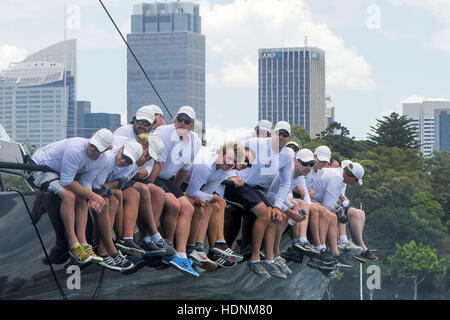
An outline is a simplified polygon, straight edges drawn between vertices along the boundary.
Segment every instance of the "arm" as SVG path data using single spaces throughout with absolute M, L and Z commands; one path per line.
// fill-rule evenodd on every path
M 186 190 L 186 195 L 192 198 L 198 198 L 205 201 L 210 201 L 213 199 L 213 195 L 209 193 L 203 192 L 200 188 L 207 183 L 207 179 L 210 173 L 207 167 L 200 165 L 194 165 L 193 168 L 191 178 L 189 182 L 188 188 Z
M 179 170 L 176 174 L 174 178 L 174 182 L 179 186 L 182 184 L 188 172 L 188 171 L 183 170 Z
M 274 206 L 281 209 L 281 208 L 289 193 L 291 189 L 291 185 L 293 161 L 289 161 L 279 172 L 280 176 L 280 184 L 278 192 L 276 198 Z
M 164 164 L 163 162 L 155 162 L 153 166 L 152 172 L 150 173 L 149 180 L 151 183 L 155 183 L 154 182 L 158 176 L 162 169 Z

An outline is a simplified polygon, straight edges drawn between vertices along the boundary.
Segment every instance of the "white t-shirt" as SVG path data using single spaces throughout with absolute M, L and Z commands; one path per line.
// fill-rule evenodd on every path
M 306 182 L 307 190 L 305 190 L 305 192 L 308 190 L 314 189 L 314 184 L 315 180 L 319 179 L 322 174 L 323 174 L 323 170 L 321 169 L 320 168 L 317 172 L 312 168 L 309 173 L 305 178 Z
M 335 212 L 335 205 L 338 200 L 342 190 L 343 180 L 343 172 L 342 168 L 323 168 L 322 170 L 323 172 L 319 178 L 314 180 L 314 187 L 315 193 L 312 199 L 317 201 L 330 211 Z
M 195 132 L 191 131 L 189 133 L 189 142 L 185 143 L 179 137 L 176 131 L 174 124 L 161 126 L 156 129 L 154 134 L 158 136 L 162 139 L 164 147 L 157 162 L 163 162 L 164 164 L 159 175 L 160 178 L 165 179 L 170 179 L 180 170 L 184 170 L 189 171 L 196 156 L 202 145 L 199 137 Z
M 186 195 L 193 198 L 198 197 L 202 200 L 209 201 L 213 200 L 213 192 L 219 188 L 222 181 L 228 178 L 228 172 L 221 169 L 216 170 L 216 161 L 218 157 L 216 150 L 216 148 L 210 147 L 202 147 L 195 159 L 191 169 L 185 180 L 189 183 L 188 187 L 186 191 Z
M 244 183 L 250 186 L 260 186 L 266 189 L 269 188 L 276 174 L 280 173 L 280 186 L 276 196 L 274 205 L 280 209 L 290 190 L 291 181 L 293 169 L 293 160 L 295 155 L 292 149 L 288 148 L 283 148 L 280 153 L 273 152 L 271 144 L 271 138 L 252 138 L 243 143 L 245 147 L 248 147 L 255 152 L 256 156 L 251 168 L 247 168 L 240 171 L 235 171 L 236 176 L 242 179 Z
M 91 160 L 87 155 L 87 146 L 89 142 L 89 139 L 76 137 L 59 141 L 49 144 L 44 147 L 39 149 L 33 154 L 32 159 L 37 165 L 45 165 L 57 172 L 60 173 L 60 182 L 62 186 L 69 185 L 74 179 L 77 174 L 83 174 L 92 171 L 98 171 L 102 164 L 104 158 L 104 154 L 103 152 L 97 160 Z M 84 187 L 88 188 L 91 186 L 82 184 Z
M 126 124 L 116 129 L 113 133 L 113 135 L 124 136 L 126 137 L 135 139 L 136 137 L 136 135 L 133 128 L 133 124 Z

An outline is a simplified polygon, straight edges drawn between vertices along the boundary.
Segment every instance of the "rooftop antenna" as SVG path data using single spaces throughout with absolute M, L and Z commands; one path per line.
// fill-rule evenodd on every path
M 305 36 L 304 41 L 304 46 L 307 47 L 308 47 L 308 36 Z

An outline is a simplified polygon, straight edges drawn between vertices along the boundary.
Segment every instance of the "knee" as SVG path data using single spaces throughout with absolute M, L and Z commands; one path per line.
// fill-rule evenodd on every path
M 170 196 L 172 195 L 166 193 L 165 196 L 165 203 L 169 211 L 178 213 L 180 210 L 180 204 L 174 196 Z
M 58 196 L 59 195 L 63 203 L 64 203 L 70 206 L 75 206 L 76 200 L 76 195 L 72 192 L 68 190 L 62 190 L 64 191 L 59 192 Z
M 309 215 L 310 220 L 311 219 L 315 219 L 319 217 L 319 212 L 317 208 L 310 206 L 308 211 Z

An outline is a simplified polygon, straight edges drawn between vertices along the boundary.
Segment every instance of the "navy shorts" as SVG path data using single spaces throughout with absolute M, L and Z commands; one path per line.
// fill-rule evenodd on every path
M 244 206 L 247 210 L 251 210 L 255 206 L 262 202 L 269 207 L 273 207 L 273 205 L 261 191 L 255 188 L 245 185 L 244 186 L 236 188 L 232 186 L 226 186 L 225 191 L 225 199 L 234 202 L 238 203 Z
M 179 198 L 185 195 L 182 189 L 171 179 L 164 179 L 157 177 L 155 180 L 154 184 L 162 188 L 165 192 L 172 193 L 177 198 Z

